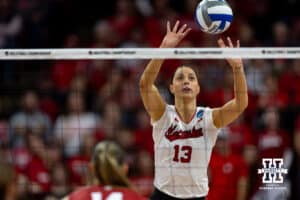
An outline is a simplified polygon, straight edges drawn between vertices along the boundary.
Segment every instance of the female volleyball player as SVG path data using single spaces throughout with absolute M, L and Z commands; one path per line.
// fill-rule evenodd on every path
M 116 143 L 108 141 L 103 141 L 98 144 L 95 148 L 94 153 L 92 159 L 93 170 L 95 175 L 97 185 L 84 187 L 72 193 L 67 197 L 63 200 L 125 200 L 146 200 L 142 197 L 132 189 L 126 175 L 128 167 L 123 161 L 124 157 L 123 152 L 119 146 Z
M 158 59 L 154 59 L 149 62 L 142 75 L 140 81 L 140 91 L 144 105 L 151 118 L 151 122 L 153 127 L 153 134 L 155 149 L 155 178 L 154 183 L 155 189 L 150 200 L 189 199 L 199 200 L 204 199 L 208 192 L 208 184 L 207 169 L 211 154 L 211 151 L 216 141 L 218 128 L 228 125 L 240 115 L 247 106 L 248 102 L 247 87 L 241 59 L 227 59 L 233 71 L 234 77 L 234 98 L 223 106 L 218 108 L 197 107 L 196 102 L 196 97 L 200 91 L 200 87 L 194 70 L 186 65 L 178 68 L 175 73 L 170 88 L 171 93 L 175 96 L 175 105 L 169 105 L 164 101 L 154 83 L 164 60 Z M 168 21 L 167 32 L 161 44 L 160 48 L 175 48 L 183 38 L 192 30 L 185 25 L 181 26 L 178 20 L 172 29 Z M 219 47 L 234 47 L 229 37 L 227 46 L 222 39 L 218 40 Z M 237 48 L 240 46 L 237 40 Z

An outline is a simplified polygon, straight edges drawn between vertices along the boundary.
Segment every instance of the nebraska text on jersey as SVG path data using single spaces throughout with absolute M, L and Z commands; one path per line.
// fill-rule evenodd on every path
M 172 141 L 180 139 L 195 138 L 203 136 L 202 129 L 202 128 L 197 129 L 194 127 L 190 130 L 177 130 L 177 125 L 171 125 L 167 131 L 166 131 L 165 135 L 168 140 L 172 142 Z
M 167 105 L 164 114 L 158 121 L 152 122 L 153 130 L 153 136 L 155 148 L 155 175 L 154 184 L 156 188 L 169 195 L 180 198 L 193 198 L 206 196 L 208 192 L 208 182 L 207 171 L 212 149 L 216 141 L 218 129 L 214 126 L 212 118 L 212 109 L 202 107 L 198 107 L 193 117 L 190 122 L 186 123 L 181 120 L 179 115 L 173 105 Z

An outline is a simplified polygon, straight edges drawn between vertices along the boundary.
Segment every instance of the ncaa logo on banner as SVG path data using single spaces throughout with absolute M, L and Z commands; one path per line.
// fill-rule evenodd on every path
M 263 158 L 262 161 L 263 168 L 262 169 L 258 169 L 258 174 L 263 174 L 262 181 L 264 183 L 283 183 L 284 181 L 284 179 L 283 174 L 287 174 L 288 172 L 288 170 L 284 168 L 283 167 L 284 164 L 283 159 L 279 158 L 272 158 L 274 159 L 268 158 Z

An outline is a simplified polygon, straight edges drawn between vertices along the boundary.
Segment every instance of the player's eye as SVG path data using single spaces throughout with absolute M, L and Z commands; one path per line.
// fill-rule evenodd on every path
M 195 76 L 189 76 L 189 80 L 194 81 L 196 79 Z
M 183 78 L 183 75 L 178 75 L 176 78 L 176 80 L 183 80 L 184 76 Z

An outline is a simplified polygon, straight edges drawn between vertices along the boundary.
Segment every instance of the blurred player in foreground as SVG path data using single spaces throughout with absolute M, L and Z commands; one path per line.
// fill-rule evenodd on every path
M 108 141 L 104 141 L 97 144 L 95 148 L 91 163 L 95 181 L 96 184 L 92 186 L 87 186 L 79 189 L 72 193 L 67 197 L 62 200 L 128 200 L 146 200 L 131 188 L 132 187 L 127 177 L 128 165 L 124 163 L 124 154 L 122 150 L 116 143 Z

